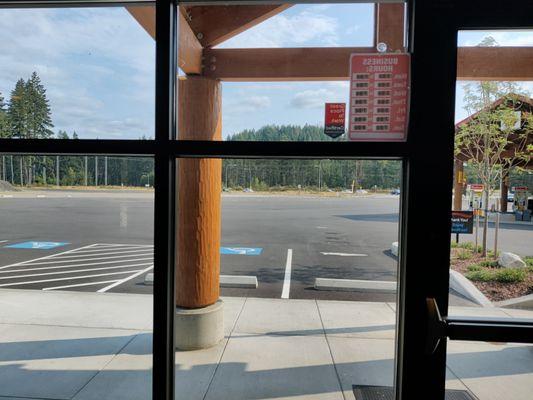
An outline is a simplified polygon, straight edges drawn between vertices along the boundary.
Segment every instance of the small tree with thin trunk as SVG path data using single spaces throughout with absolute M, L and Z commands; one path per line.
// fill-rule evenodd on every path
M 487 88 L 483 83 L 479 83 L 479 93 L 487 104 L 469 121 L 461 125 L 456 133 L 455 140 L 455 152 L 457 157 L 467 160 L 475 172 L 480 182 L 484 185 L 483 198 L 483 206 L 485 213 L 482 242 L 482 255 L 487 256 L 487 245 L 488 211 L 490 195 L 502 180 L 504 171 L 512 167 L 523 167 L 531 161 L 531 140 L 533 132 L 533 119 L 530 108 L 524 108 L 524 98 L 518 95 L 510 94 L 491 104 Z

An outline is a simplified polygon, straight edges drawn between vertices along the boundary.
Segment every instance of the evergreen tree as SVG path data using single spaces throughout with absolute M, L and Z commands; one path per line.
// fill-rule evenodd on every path
M 8 111 L 8 116 L 9 126 L 12 133 L 11 136 L 17 138 L 25 138 L 27 135 L 28 115 L 28 111 L 25 81 L 21 77 L 17 82 L 14 89 L 12 91 Z
M 10 134 L 8 118 L 6 107 L 6 103 L 4 102 L 4 98 L 0 91 L 0 138 L 5 138 L 10 137 Z
M 33 72 L 30 79 L 26 83 L 26 94 L 28 109 L 28 138 L 49 138 L 54 135 L 51 129 L 53 125 L 51 117 L 51 111 L 48 100 L 46 96 L 46 90 L 42 84 L 40 79 L 36 72 Z

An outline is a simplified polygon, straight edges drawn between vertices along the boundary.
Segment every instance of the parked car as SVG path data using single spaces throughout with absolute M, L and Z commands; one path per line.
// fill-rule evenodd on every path
M 508 192 L 507 197 L 507 201 L 509 202 L 513 202 L 514 200 L 514 192 Z
M 400 195 L 400 189 L 394 189 L 389 193 L 392 195 Z

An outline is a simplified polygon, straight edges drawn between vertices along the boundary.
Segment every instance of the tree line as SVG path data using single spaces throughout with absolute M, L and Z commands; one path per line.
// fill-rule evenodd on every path
M 349 189 L 385 189 L 399 188 L 401 176 L 401 162 L 392 160 L 303 160 L 299 159 L 289 160 L 251 159 L 242 160 L 224 159 L 223 164 L 223 186 L 230 188 L 250 188 L 254 190 L 307 188 L 315 190 L 323 190 L 330 189 L 334 190 Z M 345 136 L 333 139 L 324 134 L 323 127 L 316 125 L 268 125 L 256 130 L 250 129 L 228 136 L 227 140 L 236 141 L 346 141 Z
M 0 156 L 0 179 L 16 185 L 103 185 L 138 186 L 153 185 L 153 159 L 145 157 L 66 156 L 45 156 L 27 155 L 23 156 L 4 155 Z M 63 130 L 53 131 L 52 111 L 46 93 L 46 89 L 37 73 L 33 72 L 27 80 L 18 79 L 7 101 L 0 91 L 0 138 L 27 139 L 79 139 L 75 131 L 69 136 L 67 132 Z
M 230 188 L 249 188 L 260 190 L 308 188 L 317 190 L 363 188 L 389 189 L 400 187 L 401 163 L 397 161 L 380 160 L 238 160 L 224 159 L 221 179 L 224 186 Z M 153 185 L 154 166 L 152 158 L 127 157 L 61 156 L 21 156 L 3 155 L 0 159 L 0 178 L 16 185 L 113 185 L 138 186 Z M 76 131 L 69 134 L 63 130 L 53 131 L 52 112 L 45 88 L 35 71 L 28 79 L 18 79 L 6 102 L 0 92 L 0 137 L 28 139 L 79 139 Z M 345 137 L 333 139 L 323 133 L 323 127 L 312 125 L 268 125 L 256 130 L 247 129 L 226 138 L 231 141 L 346 141 Z

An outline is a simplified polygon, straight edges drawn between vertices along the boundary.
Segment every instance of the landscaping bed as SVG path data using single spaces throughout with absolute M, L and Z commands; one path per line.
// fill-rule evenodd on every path
M 492 252 L 489 252 L 487 258 L 481 256 L 480 249 L 476 252 L 474 246 L 471 242 L 464 242 L 457 244 L 452 242 L 451 257 L 451 268 L 461 273 L 467 278 L 491 301 L 502 301 L 526 295 L 533 293 L 533 257 L 523 257 L 526 267 L 520 268 L 506 268 L 500 267 Z

